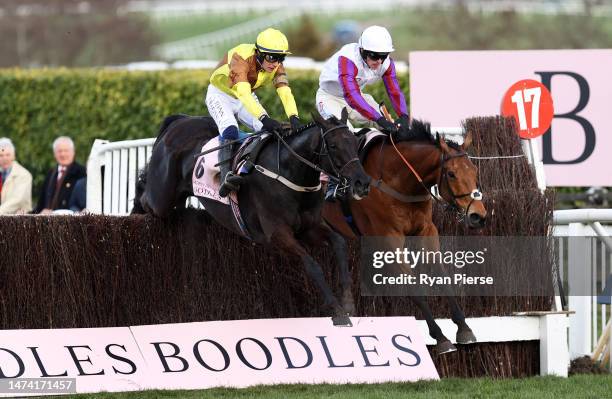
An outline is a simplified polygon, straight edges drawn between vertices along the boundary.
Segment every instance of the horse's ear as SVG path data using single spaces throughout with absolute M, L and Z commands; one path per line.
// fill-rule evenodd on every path
M 463 144 L 461 146 L 462 150 L 466 151 L 468 147 L 472 144 L 473 136 L 471 131 L 467 131 Z
M 437 141 L 439 146 L 444 153 L 450 153 L 450 149 L 443 136 L 441 136 L 437 131 L 436 133 L 436 141 Z
M 318 112 L 314 111 L 316 112 L 312 112 L 311 115 L 314 121 L 320 126 L 326 126 L 327 124 L 327 122 Z
M 342 124 L 346 124 L 348 119 L 348 112 L 346 107 L 343 107 L 341 114 L 341 116 L 340 120 Z

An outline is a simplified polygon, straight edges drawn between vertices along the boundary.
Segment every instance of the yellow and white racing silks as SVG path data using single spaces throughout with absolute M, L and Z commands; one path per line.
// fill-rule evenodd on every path
M 270 82 L 274 84 L 287 116 L 298 115 L 296 103 L 288 83 L 287 75 L 281 62 L 271 73 L 258 68 L 255 52 L 256 48 L 254 44 L 242 44 L 230 49 L 211 76 L 210 83 L 218 89 L 231 96 L 240 100 L 248 112 L 259 119 L 266 113 L 265 109 L 259 104 L 252 94 L 256 89 Z

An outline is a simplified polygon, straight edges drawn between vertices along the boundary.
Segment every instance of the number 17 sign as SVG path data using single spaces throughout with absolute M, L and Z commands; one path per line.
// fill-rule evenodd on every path
M 531 139 L 539 136 L 545 133 L 550 127 L 554 113 L 552 96 L 545 86 L 535 80 L 526 79 L 519 81 L 512 85 L 505 95 L 502 104 L 502 115 L 515 117 L 520 137 L 524 139 Z

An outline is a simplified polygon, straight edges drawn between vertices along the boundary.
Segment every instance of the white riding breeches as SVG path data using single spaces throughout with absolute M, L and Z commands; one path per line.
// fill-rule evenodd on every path
M 323 118 L 327 119 L 333 116 L 340 119 L 343 108 L 346 108 L 348 112 L 348 119 L 347 124 L 352 131 L 360 130 L 361 127 L 376 127 L 375 123 L 366 118 L 348 104 L 344 98 L 332 95 L 319 88 L 316 94 L 316 106 L 319 113 Z M 378 109 L 378 105 L 375 99 L 370 94 L 362 93 L 363 98 L 375 109 Z M 358 128 L 354 127 L 351 123 L 352 122 L 360 126 Z
M 236 126 L 238 129 L 238 123 L 237 119 L 255 132 L 260 131 L 264 125 L 253 115 L 249 113 L 240 100 L 231 96 L 215 87 L 210 83 L 207 90 L 205 102 L 210 115 L 214 120 L 218 128 L 220 134 L 230 126 Z M 259 101 L 255 93 L 251 93 L 257 102 Z

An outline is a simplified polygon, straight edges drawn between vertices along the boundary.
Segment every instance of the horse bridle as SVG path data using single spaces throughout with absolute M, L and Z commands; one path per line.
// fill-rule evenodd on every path
M 461 221 L 468 213 L 474 201 L 478 200 L 482 200 L 482 193 L 479 188 L 479 184 L 477 181 L 477 188 L 468 193 L 462 194 L 455 194 L 448 180 L 448 171 L 445 165 L 449 160 L 469 155 L 464 150 L 447 156 L 443 151 L 440 158 L 440 175 L 437 184 L 429 188 L 424 183 L 422 179 L 418 173 L 404 157 L 396 146 L 392 136 L 389 136 L 392 144 L 396 152 L 414 175 L 421 186 L 427 191 L 428 195 L 424 196 L 409 196 L 401 194 L 386 185 L 382 179 L 382 172 L 381 179 L 375 183 L 380 190 L 397 199 L 403 202 L 421 202 L 432 197 L 437 202 L 444 198 L 438 193 L 444 181 L 452 198 L 451 202 L 447 201 L 447 209 L 457 212 L 458 217 Z M 463 211 L 456 200 L 470 195 L 472 199 L 465 210 Z M 380 167 L 382 171 L 382 157 Z M 432 189 L 436 191 L 436 194 L 432 193 Z M 384 142 L 381 146 L 381 153 L 383 146 Z
M 482 200 L 482 194 L 479 183 L 477 182 L 477 188 L 468 193 L 459 194 L 455 194 L 449 182 L 448 170 L 445 166 L 448 161 L 455 158 L 468 157 L 468 154 L 464 151 L 462 151 L 448 156 L 444 153 L 442 153 L 440 162 L 441 164 L 441 170 L 437 185 L 440 189 L 443 183 L 445 183 L 452 200 L 451 202 L 447 201 L 448 203 L 447 209 L 456 211 L 460 219 L 462 219 L 469 214 L 469 210 L 473 203 L 478 200 L 478 201 Z M 465 210 L 462 210 L 457 201 L 459 199 L 467 197 L 468 195 L 472 198 Z
M 347 178 L 341 176 L 343 171 L 350 163 L 359 162 L 358 156 L 348 161 L 338 170 L 334 164 L 333 160 L 329 152 L 326 137 L 329 133 L 342 128 L 348 129 L 348 125 L 337 125 L 325 131 L 319 127 L 320 137 L 322 138 L 319 150 L 314 152 L 318 155 L 318 165 L 297 154 L 278 132 L 274 132 L 279 140 L 288 150 L 295 157 L 301 162 L 315 170 L 328 176 L 331 181 L 335 181 L 338 185 L 338 190 L 346 191 L 350 186 Z M 332 167 L 334 174 L 333 174 L 319 166 L 322 156 L 327 156 Z

